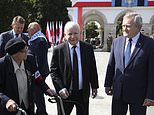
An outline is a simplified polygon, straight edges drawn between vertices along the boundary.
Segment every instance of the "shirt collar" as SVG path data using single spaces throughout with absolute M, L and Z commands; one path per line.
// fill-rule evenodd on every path
M 24 61 L 22 61 L 20 67 L 18 65 L 12 57 L 11 57 L 14 68 L 14 70 L 15 74 L 18 69 L 25 70 L 24 63 Z
M 80 47 L 79 40 L 76 45 L 78 49 Z M 74 45 L 71 45 L 68 41 L 69 46 L 70 50 Z
M 135 44 L 138 40 L 140 35 L 140 31 L 137 35 L 132 38 L 132 42 L 135 42 Z M 128 43 L 129 38 L 127 38 L 126 40 Z
M 13 28 L 12 33 L 13 31 L 13 36 L 16 37 L 16 33 Z M 21 37 L 21 34 L 19 34 L 18 37 Z

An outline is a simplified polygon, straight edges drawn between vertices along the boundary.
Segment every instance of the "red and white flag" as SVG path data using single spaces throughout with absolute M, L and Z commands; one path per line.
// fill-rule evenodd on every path
M 48 21 L 47 23 L 46 32 L 46 36 L 50 43 L 51 45 L 53 42 L 53 41 L 50 30 L 49 23 Z
M 50 34 L 49 23 L 47 22 L 46 32 L 46 36 L 48 39 L 49 41 Z
M 54 42 L 54 23 L 52 22 L 50 22 L 50 36 L 52 37 L 50 37 L 52 41 L 52 45 Z
M 63 41 L 63 33 L 62 22 L 60 22 L 59 29 L 59 43 L 61 44 Z
M 56 20 L 56 43 L 58 46 L 59 42 L 59 24 Z

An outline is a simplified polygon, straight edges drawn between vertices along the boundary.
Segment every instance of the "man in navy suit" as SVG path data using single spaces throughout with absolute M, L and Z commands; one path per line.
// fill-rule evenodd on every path
M 27 44 L 29 39 L 27 35 L 26 37 L 26 35 L 22 33 L 25 25 L 25 19 L 23 17 L 19 16 L 15 16 L 13 19 L 11 26 L 12 26 L 12 30 L 5 32 L 1 33 L 0 38 L 0 57 L 1 57 L 5 56 L 6 52 L 5 52 L 4 48 L 6 44 L 10 39 L 20 37 L 21 37 Z
M 45 36 L 41 31 L 41 29 L 40 25 L 36 22 L 31 22 L 28 26 L 28 32 L 30 39 L 28 42 L 29 42 L 29 49 L 28 53 L 33 55 L 35 58 L 36 63 L 38 67 L 38 69 L 40 72 L 43 77 L 44 75 L 44 81 L 47 76 L 48 76 L 49 72 L 48 60 L 47 56 L 48 50 L 49 47 L 48 42 Z M 34 94 L 34 100 L 36 104 L 37 108 L 36 113 L 38 115 L 47 115 L 45 103 L 44 94 L 37 85 L 35 85 Z
M 92 88 L 92 96 L 94 99 L 97 95 L 98 82 L 98 78 L 96 64 L 93 48 L 90 44 L 80 41 L 80 28 L 78 24 L 71 21 L 68 21 L 65 26 L 64 31 L 66 42 L 58 46 L 54 49 L 53 54 L 51 65 L 51 75 L 53 82 L 54 85 L 58 94 L 64 99 L 64 109 L 66 115 L 70 115 L 72 110 L 75 105 L 76 109 L 77 115 L 89 115 L 89 104 L 90 88 Z M 75 54 L 76 51 L 76 57 L 78 61 L 75 61 L 73 54 Z M 71 103 L 65 102 L 65 98 L 67 102 L 68 101 L 73 101 L 73 103 Z M 74 70 L 78 68 L 78 72 Z M 74 86 L 78 83 L 77 87 Z M 75 67 L 75 65 L 77 66 L 79 67 Z M 61 115 L 60 112 L 59 115 Z
M 105 91 L 107 95 L 113 95 L 112 102 L 112 115 L 126 115 L 127 113 L 128 108 L 129 106 L 130 115 L 146 115 L 146 112 L 147 106 L 151 106 L 154 105 L 154 68 L 154 42 L 152 39 L 145 36 L 140 33 L 140 32 L 142 25 L 142 19 L 140 15 L 135 12 L 129 12 L 123 17 L 122 28 L 123 32 L 123 36 L 117 38 L 113 40 L 111 52 L 109 62 L 107 68 L 106 77 L 104 87 L 105 85 Z M 131 43 L 130 52 L 130 59 L 128 60 L 128 56 L 126 55 L 127 45 Z

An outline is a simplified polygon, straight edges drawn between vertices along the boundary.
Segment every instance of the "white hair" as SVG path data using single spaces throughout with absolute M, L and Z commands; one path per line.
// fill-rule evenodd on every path
M 68 29 L 74 28 L 78 29 L 80 33 L 80 28 L 79 24 L 72 21 L 68 21 L 65 25 L 64 30 L 65 33 Z

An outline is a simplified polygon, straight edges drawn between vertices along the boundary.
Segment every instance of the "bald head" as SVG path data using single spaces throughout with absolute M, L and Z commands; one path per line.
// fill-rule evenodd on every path
M 41 31 L 41 29 L 40 25 L 36 22 L 31 22 L 28 26 L 28 33 L 30 37 L 34 35 L 36 32 Z

